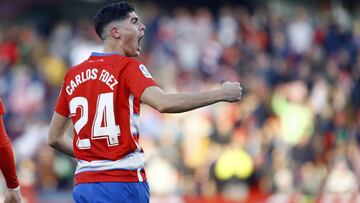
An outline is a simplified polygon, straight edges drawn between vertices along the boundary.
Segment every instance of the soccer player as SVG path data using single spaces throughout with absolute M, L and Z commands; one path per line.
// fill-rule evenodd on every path
M 16 169 L 14 161 L 14 157 L 11 145 L 5 129 L 3 121 L 2 116 L 5 112 L 5 108 L 0 98 L 0 168 L 3 175 L 4 175 L 8 190 L 5 196 L 5 200 L 4 203 L 19 203 L 21 202 L 19 182 L 16 173 Z
M 92 53 L 90 57 L 82 63 L 70 69 L 66 74 L 50 126 L 49 139 L 49 145 L 62 152 L 77 159 L 78 164 L 75 173 L 75 185 L 73 195 L 75 202 L 132 202 L 142 203 L 149 202 L 149 190 L 144 169 L 144 153 L 139 144 L 139 123 L 140 103 L 144 103 L 163 113 L 175 113 L 188 111 L 222 101 L 235 102 L 241 99 L 242 89 L 238 82 L 225 82 L 222 87 L 216 90 L 196 93 L 166 93 L 158 86 L 144 64 L 131 57 L 138 57 L 141 51 L 140 42 L 144 35 L 145 27 L 135 12 L 132 4 L 125 2 L 106 5 L 94 16 L 94 24 L 96 32 L 104 43 L 104 53 Z M 74 137 L 72 142 L 64 136 L 64 132 L 70 120 L 74 123 Z

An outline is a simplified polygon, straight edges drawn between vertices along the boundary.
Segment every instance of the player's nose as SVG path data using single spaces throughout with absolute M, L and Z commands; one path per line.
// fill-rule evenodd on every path
M 140 21 L 140 25 L 139 30 L 141 31 L 145 31 L 146 26 L 141 22 Z

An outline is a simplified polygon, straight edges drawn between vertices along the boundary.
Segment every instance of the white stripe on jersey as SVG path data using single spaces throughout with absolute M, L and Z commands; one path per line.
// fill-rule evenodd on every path
M 141 168 L 139 168 L 137 169 L 137 173 L 139 181 L 139 182 L 143 182 L 143 179 L 141 173 Z
M 132 136 L 137 135 L 139 134 L 138 129 L 139 131 L 139 115 L 135 114 L 134 113 L 134 96 L 131 94 L 130 93 L 129 99 L 130 121 L 130 129 Z M 137 151 L 140 151 L 141 149 L 140 145 L 134 140 L 135 143 L 137 147 Z
M 129 154 L 122 159 L 116 160 L 117 161 L 105 160 L 98 160 L 90 161 L 90 162 L 82 160 L 78 160 L 78 164 L 75 173 L 76 174 L 83 172 L 94 171 L 117 170 L 115 169 L 122 170 L 136 170 L 136 168 L 139 172 L 139 169 L 144 168 L 145 160 L 145 158 L 144 153 L 138 152 L 134 152 Z M 140 177 L 139 180 L 140 182 Z

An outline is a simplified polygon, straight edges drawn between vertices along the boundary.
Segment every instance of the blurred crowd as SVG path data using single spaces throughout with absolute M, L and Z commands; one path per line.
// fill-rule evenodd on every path
M 242 101 L 234 104 L 221 103 L 186 113 L 174 115 L 159 113 L 147 106 L 142 106 L 141 117 L 141 143 L 147 156 L 147 174 L 154 202 L 267 202 L 271 203 L 304 202 L 360 202 L 359 184 L 360 176 L 360 74 L 360 12 L 351 12 L 340 5 L 315 10 L 298 7 L 284 9 L 268 6 L 260 6 L 251 11 L 242 7 L 220 7 L 216 13 L 202 7 L 189 9 L 179 6 L 171 12 L 163 11 L 157 4 L 145 3 L 138 6 L 137 11 L 146 26 L 146 33 L 140 60 L 144 62 L 160 86 L 167 92 L 197 92 L 219 87 L 223 81 L 239 81 L 244 89 Z M 60 19 L 45 33 L 35 22 L 0 26 L 0 95 L 6 106 L 5 123 L 15 151 L 22 192 L 27 202 L 70 202 L 75 162 L 47 146 L 47 136 L 49 124 L 65 72 L 72 66 L 87 58 L 92 51 L 102 52 L 102 46 L 94 31 L 91 18 L 80 18 L 74 21 Z

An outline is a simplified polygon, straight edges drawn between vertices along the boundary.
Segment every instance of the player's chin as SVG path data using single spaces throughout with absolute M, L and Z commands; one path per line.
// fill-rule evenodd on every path
M 140 55 L 141 51 L 141 49 L 139 48 L 137 49 L 136 49 L 134 53 L 134 57 L 136 57 Z
M 131 57 L 138 57 L 140 54 L 140 50 L 136 50 L 136 51 L 129 53 L 126 54 L 126 56 Z
M 141 52 L 141 48 L 138 48 L 134 49 L 132 52 L 131 50 L 131 54 L 127 54 L 131 57 L 135 57 L 139 56 Z
M 136 57 L 140 55 L 141 51 L 139 50 L 138 49 L 135 53 L 135 55 Z

